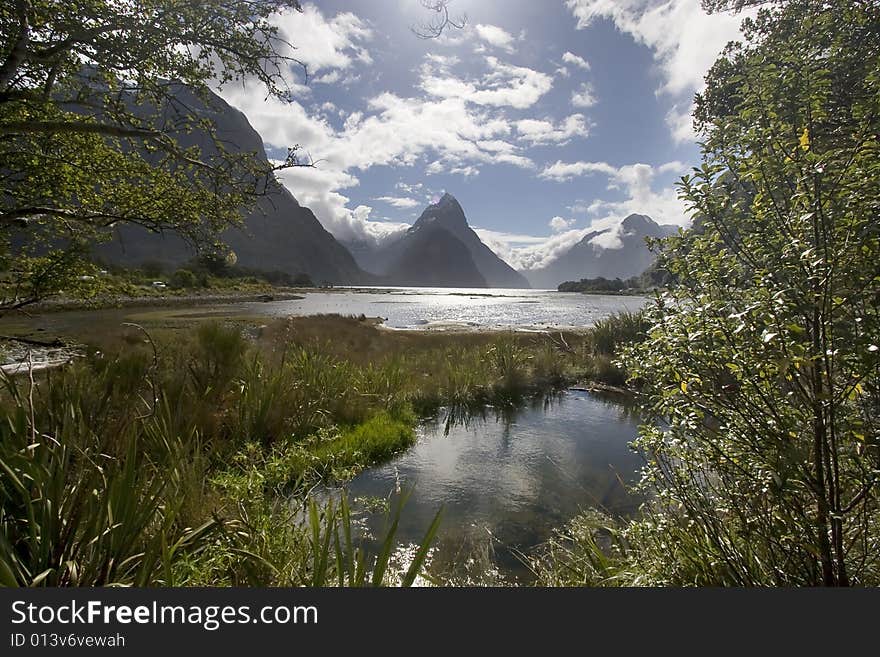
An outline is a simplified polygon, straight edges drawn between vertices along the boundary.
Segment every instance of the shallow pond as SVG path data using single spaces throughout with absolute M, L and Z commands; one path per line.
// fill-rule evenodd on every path
M 639 501 L 627 492 L 625 483 L 632 483 L 643 461 L 628 445 L 636 436 L 639 420 L 618 396 L 608 397 L 582 391 L 569 391 L 524 408 L 498 415 L 488 408 L 484 417 L 471 417 L 467 423 L 450 422 L 443 416 L 422 427 L 417 445 L 389 463 L 364 471 L 346 486 L 350 497 L 369 500 L 386 497 L 394 508 L 402 491 L 411 491 L 402 512 L 397 537 L 403 544 L 419 544 L 439 507 L 445 507 L 436 545 L 432 570 L 460 581 L 477 581 L 495 573 L 497 581 L 528 581 L 530 574 L 520 558 L 548 539 L 581 509 L 596 508 L 615 514 L 633 513 Z M 383 537 L 387 516 L 383 511 L 367 513 L 364 520 L 371 536 Z

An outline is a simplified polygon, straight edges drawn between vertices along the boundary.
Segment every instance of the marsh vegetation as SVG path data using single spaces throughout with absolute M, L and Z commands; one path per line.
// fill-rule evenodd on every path
M 385 460 L 414 444 L 417 418 L 435 414 L 441 406 L 462 410 L 517 405 L 537 394 L 596 377 L 618 382 L 620 374 L 610 363 L 609 326 L 593 334 L 438 334 L 387 331 L 360 320 L 335 316 L 281 320 L 258 331 L 243 331 L 242 325 L 205 322 L 191 329 L 147 331 L 130 325 L 70 365 L 38 375 L 6 377 L 0 420 L 3 511 L 0 559 L 5 584 L 82 585 L 132 584 L 151 585 L 245 584 L 384 583 L 394 532 L 386 534 L 387 546 L 368 560 L 353 542 L 351 511 L 347 501 L 318 505 L 309 495 L 316 485 L 347 480 L 368 465 Z M 630 318 L 616 321 L 632 330 L 639 325 Z

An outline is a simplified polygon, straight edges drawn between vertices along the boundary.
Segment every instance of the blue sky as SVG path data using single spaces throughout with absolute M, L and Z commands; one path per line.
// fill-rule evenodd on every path
M 630 212 L 646 213 L 661 223 L 685 223 L 686 215 L 675 194 L 674 181 L 699 161 L 689 116 L 693 95 L 723 44 L 737 36 L 740 16 L 705 16 L 696 0 L 450 0 L 452 15 L 467 14 L 467 27 L 429 41 L 417 38 L 410 28 L 431 18 L 419 0 L 329 1 L 303 4 L 305 11 L 276 17 L 281 32 L 297 48 L 292 54 L 308 65 L 309 80 L 297 66 L 290 70 L 292 102 L 265 101 L 265 93 L 251 83 L 224 88 L 221 95 L 246 114 L 274 156 L 282 156 L 289 145 L 299 144 L 317 161 L 316 168 L 286 170 L 282 181 L 340 239 L 378 240 L 416 219 L 426 204 L 445 190 L 455 194 L 482 239 L 516 267 L 543 266 L 593 227 L 614 227 Z M 611 230 L 604 247 L 614 248 L 616 232 Z

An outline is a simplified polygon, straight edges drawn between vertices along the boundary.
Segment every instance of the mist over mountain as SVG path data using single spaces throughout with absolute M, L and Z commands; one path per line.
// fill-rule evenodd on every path
M 583 238 L 545 267 L 523 271 L 533 287 L 554 289 L 562 282 L 599 277 L 624 279 L 641 274 L 654 263 L 655 255 L 648 249 L 646 238 L 661 238 L 671 235 L 677 230 L 677 226 L 659 225 L 648 216 L 639 214 L 631 214 L 624 219 L 619 227 L 588 232 Z
M 484 244 L 470 226 L 459 202 L 447 192 L 438 202 L 428 206 L 414 224 L 402 234 L 392 236 L 378 246 L 364 242 L 348 244 L 359 265 L 368 272 L 382 276 L 391 285 L 418 285 L 468 287 L 530 288 L 528 280 L 500 258 Z
M 352 255 L 321 224 L 310 209 L 300 205 L 296 199 L 283 185 L 272 181 L 267 194 L 259 199 L 240 227 L 229 228 L 221 234 L 221 240 L 235 252 L 239 266 L 267 271 L 282 271 L 293 275 L 307 273 L 315 282 L 348 283 L 363 283 L 372 280 L 357 264 Z M 113 239 L 96 247 L 94 254 L 105 261 L 126 266 L 136 266 L 146 261 L 158 262 L 169 267 L 177 267 L 190 260 L 195 254 L 191 246 L 174 233 L 157 234 L 127 222 L 114 229 Z M 175 101 L 215 123 L 217 134 L 229 150 L 256 153 L 259 159 L 268 162 L 262 139 L 242 113 L 213 93 L 205 101 L 181 84 L 174 88 Z M 182 147 L 197 146 L 207 153 L 215 151 L 215 145 L 208 135 L 197 131 L 177 137 Z

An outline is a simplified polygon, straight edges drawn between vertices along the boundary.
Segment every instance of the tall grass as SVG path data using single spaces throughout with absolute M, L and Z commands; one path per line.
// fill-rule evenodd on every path
M 628 545 L 615 520 L 595 511 L 587 511 L 578 515 L 548 541 L 540 552 L 529 560 L 528 564 L 539 586 L 635 586 L 643 583 L 638 576 L 627 569 L 627 563 L 620 557 L 627 551 Z
M 586 377 L 595 381 L 617 387 L 624 387 L 627 383 L 627 376 L 625 370 L 616 363 L 622 346 L 643 340 L 649 327 L 643 313 L 623 311 L 599 320 L 592 326 L 586 335 L 584 360 L 587 364 Z
M 613 356 L 618 354 L 620 346 L 638 341 L 643 337 L 650 326 L 643 313 L 622 311 L 596 321 L 587 333 L 587 345 L 591 352 L 596 355 Z
M 337 317 L 278 322 L 255 343 L 245 339 L 238 327 L 209 323 L 191 331 L 152 335 L 130 326 L 119 345 L 103 345 L 81 361 L 32 379 L 4 377 L 0 411 L 0 584 L 15 585 L 359 584 L 387 582 L 396 521 L 392 518 L 386 545 L 370 563 L 352 542 L 350 511 L 345 500 L 319 507 L 308 495 L 319 482 L 348 479 L 367 465 L 387 459 L 413 443 L 417 415 L 434 413 L 441 406 L 466 409 L 517 404 L 530 394 L 562 386 L 587 375 L 611 328 L 603 325 L 596 335 L 416 335 L 382 331 L 366 323 Z M 427 544 L 418 550 L 413 571 L 395 575 L 399 583 L 412 584 L 427 555 Z M 635 320 L 618 320 L 631 330 Z
M 173 584 L 172 565 L 184 555 L 197 553 L 217 530 L 233 530 L 234 523 L 207 516 L 199 526 L 184 526 L 180 521 L 185 500 L 172 493 L 180 482 L 179 464 L 187 462 L 187 448 L 178 438 L 165 435 L 153 423 L 138 432 L 132 423 L 120 420 L 113 435 L 90 423 L 91 414 L 74 400 L 41 408 L 39 428 L 31 422 L 32 393 L 6 378 L 7 393 L 18 408 L 7 409 L 0 424 L 0 499 L 3 505 L 0 520 L 0 580 L 5 585 L 41 585 Z
M 414 419 L 400 410 L 394 415 L 371 403 L 352 409 L 351 371 L 316 354 L 295 352 L 281 365 L 271 365 L 242 340 L 237 330 L 207 325 L 178 343 L 131 346 L 115 357 L 96 353 L 85 361 L 35 380 L 6 378 L 0 413 L 0 582 L 6 585 L 167 585 L 191 583 L 304 584 L 316 577 L 310 551 L 303 548 L 307 532 L 285 511 L 290 495 L 302 500 L 313 483 L 327 477 L 345 477 L 368 464 L 385 458 L 412 443 Z M 335 513 L 321 515 L 329 524 L 340 520 Z

